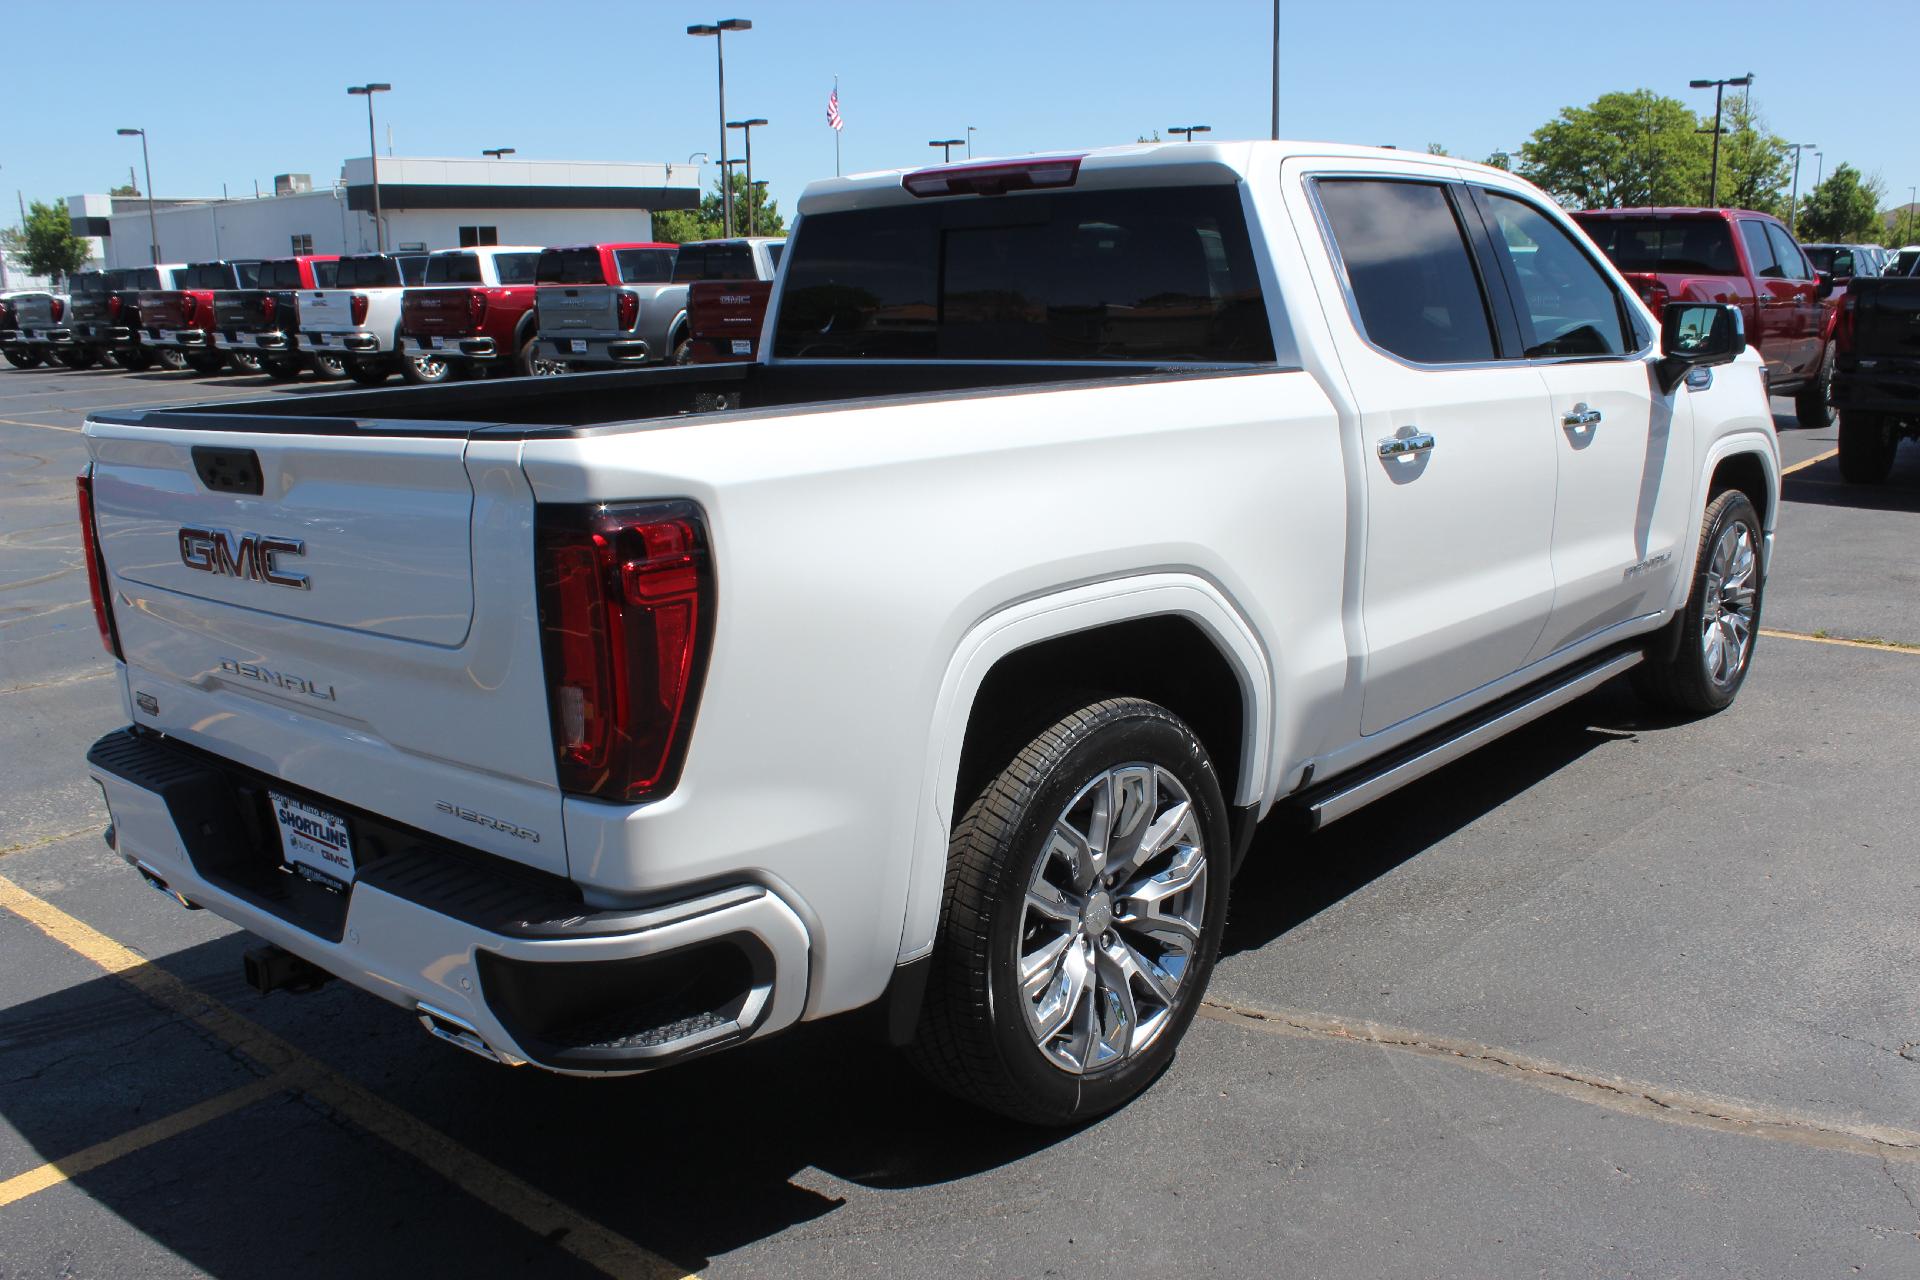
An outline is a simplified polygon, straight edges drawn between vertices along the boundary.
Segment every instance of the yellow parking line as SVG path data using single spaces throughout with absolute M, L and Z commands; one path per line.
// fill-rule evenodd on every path
M 30 422 L 10 418 L 0 417 L 0 424 L 49 430 L 60 432 L 77 434 L 82 433 L 82 428 L 78 427 Z
M 254 1081 L 24 1173 L 0 1182 L 0 1208 L 85 1174 L 118 1159 L 184 1133 L 271 1096 L 299 1086 L 292 1073 L 278 1073 Z
M 1796 640 L 1825 644 L 1920 656 L 1920 646 L 1868 639 L 1856 639 L 1818 635 L 1766 628 L 1760 628 L 1760 634 L 1767 637 Z
M 298 1069 L 306 1091 L 504 1215 L 604 1273 L 625 1280 L 657 1280 L 688 1275 L 684 1269 L 595 1222 L 299 1050 L 295 1046 L 201 992 L 100 932 L 0 875 L 0 906 L 141 992 L 156 1003 L 191 1020 L 275 1073 Z
M 1807 459 L 1782 469 L 1782 477 L 1811 467 L 1821 462 L 1837 457 L 1839 450 L 1836 448 Z

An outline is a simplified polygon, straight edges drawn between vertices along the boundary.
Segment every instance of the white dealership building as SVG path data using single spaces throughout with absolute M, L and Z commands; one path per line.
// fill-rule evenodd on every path
M 379 199 L 388 250 L 436 249 L 476 244 L 544 245 L 651 239 L 653 211 L 696 208 L 700 195 L 701 165 L 686 164 L 383 156 L 378 159 Z M 336 184 L 317 187 L 303 174 L 280 175 L 271 194 L 218 200 L 157 201 L 150 224 L 145 198 L 82 195 L 67 200 L 76 233 L 96 240 L 96 260 L 109 267 L 138 266 L 154 260 L 151 238 L 157 234 L 159 262 L 182 262 L 283 257 L 293 253 L 340 254 L 375 250 L 373 162 L 365 156 L 347 161 Z

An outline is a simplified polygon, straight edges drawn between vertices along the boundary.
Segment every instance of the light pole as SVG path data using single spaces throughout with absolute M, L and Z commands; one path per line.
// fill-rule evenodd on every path
M 751 158 L 751 133 L 754 128 L 767 125 L 768 119 L 758 117 L 741 121 L 727 122 L 727 129 L 739 129 L 743 132 L 745 159 L 745 178 L 747 185 L 747 235 L 751 236 L 755 234 L 756 221 L 753 199 L 753 184 Z
M 482 154 L 497 160 L 509 155 L 516 153 L 516 148 L 510 147 L 483 149 Z
M 1168 134 L 1180 134 L 1185 136 L 1185 141 L 1192 142 L 1192 134 L 1210 132 L 1212 126 L 1203 124 L 1185 126 L 1172 126 L 1168 128 Z
M 1716 102 L 1714 122 L 1709 207 L 1718 207 L 1718 166 L 1720 145 L 1722 106 L 1724 87 L 1741 86 L 1750 89 L 1754 79 L 1753 73 L 1749 72 L 1743 77 L 1720 79 L 1691 79 L 1688 86 L 1695 89 L 1714 88 L 1716 93 Z
M 373 101 L 374 94 L 391 90 L 392 86 L 387 83 L 374 82 L 359 86 L 349 86 L 347 92 L 351 95 L 365 96 L 367 102 L 369 129 L 370 157 L 372 168 L 373 212 L 376 227 L 376 240 L 378 253 L 385 254 L 383 214 L 378 176 L 377 145 Z
M 973 135 L 977 130 L 977 126 L 966 126 L 966 155 L 970 161 L 972 157 L 972 141 Z
M 943 163 L 950 161 L 950 151 L 953 146 L 965 144 L 965 138 L 951 138 L 942 140 L 930 140 L 927 144 L 931 147 L 938 147 L 943 149 Z
M 160 262 L 159 246 L 157 232 L 157 221 L 155 216 L 153 190 L 146 132 L 143 128 L 121 128 L 116 131 L 121 136 L 140 136 L 143 158 L 143 165 L 146 177 L 146 192 L 150 226 L 150 251 L 152 263 L 156 265 Z
M 1816 187 L 1819 185 L 1822 179 L 1824 155 L 1823 151 L 1816 151 L 1816 177 L 1814 185 Z
M 1271 107 L 1271 123 L 1270 136 L 1272 140 L 1279 140 L 1280 91 L 1280 0 L 1274 0 L 1272 28 Z
M 733 233 L 733 216 L 730 171 L 727 167 L 727 117 L 725 99 L 724 58 L 724 33 L 728 31 L 742 31 L 752 29 L 751 20 L 733 18 L 721 20 L 714 24 L 697 24 L 686 27 L 687 34 L 698 37 L 713 36 L 716 41 L 721 149 L 723 228 L 726 236 L 731 237 Z
M 1789 229 L 1797 235 L 1797 193 L 1798 175 L 1803 151 L 1816 149 L 1819 144 L 1789 144 L 1789 148 L 1794 151 L 1794 164 L 1790 205 Z
M 1910 199 L 1906 211 L 1906 231 L 1903 237 L 1903 243 L 1912 244 L 1912 227 L 1915 201 L 1920 199 L 1920 187 L 1910 186 Z

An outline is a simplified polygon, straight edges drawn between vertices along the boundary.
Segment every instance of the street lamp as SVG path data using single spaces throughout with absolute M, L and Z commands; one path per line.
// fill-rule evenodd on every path
M 346 91 L 351 95 L 364 96 L 367 100 L 373 195 L 373 213 L 376 226 L 376 239 L 378 252 L 385 254 L 383 215 L 378 175 L 377 148 L 373 101 L 374 94 L 391 90 L 392 86 L 387 83 L 374 82 L 359 86 L 349 86 Z
M 727 117 L 725 99 L 724 60 L 724 33 L 728 31 L 742 31 L 752 29 L 751 20 L 735 19 L 722 19 L 714 24 L 697 24 L 686 27 L 688 35 L 701 37 L 710 36 L 715 37 L 718 69 L 719 111 L 721 146 L 723 222 L 724 234 L 730 237 L 733 233 L 733 219 L 730 174 L 727 168 Z
M 977 130 L 977 126 L 966 126 L 966 150 L 968 159 L 972 159 L 972 139 L 973 135 Z
M 1719 206 L 1717 186 L 1723 92 L 1725 87 L 1736 86 L 1750 88 L 1754 79 L 1753 73 L 1749 72 L 1743 77 L 1720 79 L 1690 79 L 1689 87 L 1695 89 L 1714 88 L 1716 93 L 1709 206 L 1715 207 Z
M 516 148 L 510 147 L 483 149 L 482 154 L 495 159 L 500 159 L 507 155 L 516 154 Z
M 726 128 L 743 130 L 745 150 L 745 177 L 748 189 L 747 234 L 751 237 L 755 232 L 756 222 L 753 198 L 753 184 L 751 160 L 751 133 L 754 128 L 767 125 L 769 120 L 763 118 L 753 118 L 742 121 L 727 122 Z
M 139 136 L 141 140 L 144 167 L 146 176 L 146 190 L 150 227 L 150 250 L 152 263 L 156 265 L 160 262 L 160 256 L 157 232 L 157 221 L 155 216 L 153 190 L 146 132 L 143 128 L 121 128 L 116 131 L 121 136 Z
M 950 161 L 950 151 L 952 146 L 965 145 L 965 138 L 951 138 L 942 140 L 931 140 L 927 143 L 931 147 L 939 147 L 943 149 L 943 163 Z
M 1184 126 L 1172 126 L 1168 128 L 1169 134 L 1178 134 L 1185 135 L 1185 141 L 1191 142 L 1193 133 L 1211 132 L 1211 126 L 1203 124 Z
M 1797 235 L 1797 194 L 1798 174 L 1803 150 L 1815 150 L 1819 144 L 1789 144 L 1789 148 L 1794 151 L 1794 164 L 1790 205 L 1789 229 Z
M 1822 180 L 1824 153 L 1816 150 L 1815 154 L 1816 158 L 1816 177 L 1814 185 L 1816 188 Z

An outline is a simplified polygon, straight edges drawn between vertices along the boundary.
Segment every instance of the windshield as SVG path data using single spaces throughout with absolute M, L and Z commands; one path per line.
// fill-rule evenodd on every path
M 1019 360 L 1114 360 L 1228 363 L 1272 361 L 1276 358 L 1237 186 L 1220 185 L 994 197 L 808 215 L 790 245 L 775 338 L 776 357 Z
M 1605 217 L 1579 220 L 1581 226 L 1621 272 L 1680 274 L 1684 273 L 1733 276 L 1742 274 L 1727 221 L 1719 218 Z
M 480 263 L 477 255 L 470 253 L 435 254 L 428 260 L 425 279 L 427 285 L 477 285 L 483 282 Z
M 666 283 L 672 279 L 676 256 L 675 250 L 668 248 L 649 248 L 645 249 L 624 249 L 615 251 L 615 261 L 622 283 Z
M 385 287 L 394 287 L 401 284 L 399 267 L 391 257 L 379 255 L 364 255 L 340 258 L 336 265 L 336 286 L 343 289 Z

